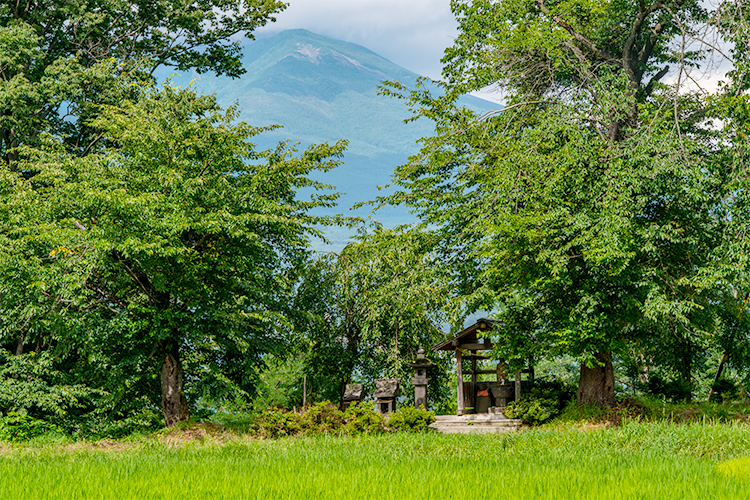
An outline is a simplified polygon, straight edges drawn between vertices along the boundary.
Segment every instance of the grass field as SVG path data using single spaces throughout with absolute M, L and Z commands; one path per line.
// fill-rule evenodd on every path
M 405 434 L 351 437 L 328 436 L 266 440 L 235 437 L 171 443 L 155 439 L 109 444 L 109 451 L 91 444 L 0 446 L 0 499 L 111 498 L 217 499 L 224 498 L 324 499 L 343 498 L 464 499 L 747 499 L 750 495 L 750 427 L 744 424 L 695 423 L 688 425 L 625 422 L 621 427 L 605 429 L 560 428 L 526 431 L 505 435 L 469 435 Z

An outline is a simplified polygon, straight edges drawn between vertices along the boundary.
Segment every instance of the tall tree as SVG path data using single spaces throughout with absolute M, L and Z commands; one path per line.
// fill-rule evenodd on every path
M 180 70 L 195 69 L 200 72 L 210 71 L 235 77 L 244 73 L 240 60 L 240 42 L 232 38 L 240 33 L 250 37 L 253 30 L 273 20 L 272 15 L 286 7 L 283 2 L 272 0 L 79 0 L 5 0 L 0 3 L 0 132 L 0 156 L 12 166 L 17 157 L 18 145 L 34 143 L 42 132 L 51 132 L 63 138 L 70 149 L 80 154 L 88 152 L 100 136 L 99 131 L 91 128 L 87 121 L 96 114 L 98 103 L 114 104 L 128 95 L 127 87 L 113 85 L 112 78 L 119 76 L 146 78 L 160 65 L 173 66 Z M 103 72 L 83 71 L 105 61 L 114 62 L 113 71 Z
M 326 254 L 319 257 L 307 270 L 297 293 L 295 309 L 303 313 L 298 320 L 298 328 L 305 334 L 306 366 L 311 393 L 315 396 L 337 401 L 343 394 L 344 386 L 355 378 L 367 384 L 380 377 L 401 378 L 406 389 L 411 371 L 405 364 L 415 358 L 419 348 L 427 348 L 442 339 L 441 325 L 449 318 L 442 298 L 448 294 L 448 282 L 443 275 L 442 268 L 425 249 L 430 246 L 423 233 L 412 231 L 387 230 L 377 226 L 373 232 L 360 234 L 359 240 L 351 243 L 339 254 Z M 434 376 L 432 382 L 435 395 L 441 390 L 440 376 Z
M 104 107 L 93 125 L 103 131 L 113 147 L 81 157 L 71 155 L 54 139 L 42 149 L 26 149 L 21 170 L 35 174 L 27 181 L 16 175 L 23 188 L 16 190 L 31 217 L 19 224 L 21 233 L 36 234 L 56 268 L 58 281 L 69 282 L 70 293 L 52 298 L 70 304 L 69 316 L 76 318 L 66 331 L 97 345 L 86 348 L 87 355 L 104 354 L 115 372 L 138 357 L 142 371 L 157 361 L 162 410 L 168 427 L 189 416 L 185 385 L 189 379 L 193 394 L 247 392 L 246 377 L 282 337 L 285 313 L 296 271 L 307 258 L 308 238 L 320 233 L 312 227 L 329 222 L 328 218 L 309 216 L 308 209 L 333 204 L 336 195 L 314 194 L 308 202 L 297 199 L 298 188 L 318 189 L 324 186 L 307 178 L 312 171 L 333 168 L 345 145 L 315 145 L 296 157 L 284 143 L 271 151 L 257 152 L 249 140 L 263 130 L 236 123 L 236 109 L 221 112 L 212 98 L 167 86 L 163 91 L 143 90 L 137 101 Z M 124 381 L 114 379 L 108 389 Z M 34 217 L 35 207 L 45 207 Z
M 693 0 L 655 1 L 619 0 L 593 3 L 579 0 L 452 1 L 459 23 L 459 36 L 444 57 L 444 96 L 434 97 L 422 89 L 410 94 L 411 107 L 436 122 L 436 137 L 424 138 L 422 151 L 394 173 L 395 182 L 404 189 L 389 201 L 410 204 L 441 236 L 445 259 L 456 262 L 466 308 L 498 308 L 509 327 L 498 332 L 506 337 L 502 354 L 515 357 L 522 353 L 575 354 L 581 362 L 578 401 L 611 406 L 614 398 L 613 355 L 651 335 L 705 336 L 712 323 L 702 315 L 709 303 L 708 292 L 697 284 L 698 273 L 718 241 L 715 213 L 719 166 L 706 161 L 716 146 L 703 128 L 704 109 L 699 99 L 660 82 L 673 66 L 681 76 L 683 68 L 700 61 L 701 54 L 688 52 L 677 41 L 709 18 L 701 3 Z M 504 110 L 479 117 L 454 105 L 456 96 L 487 87 L 500 88 L 508 102 Z M 649 329 L 648 322 L 674 325 L 660 330 Z M 404 89 L 395 84 L 394 94 L 403 94 Z

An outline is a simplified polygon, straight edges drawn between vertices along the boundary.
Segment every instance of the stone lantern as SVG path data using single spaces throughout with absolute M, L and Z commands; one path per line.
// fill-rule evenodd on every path
M 427 369 L 437 366 L 429 360 L 425 358 L 424 349 L 421 348 L 418 350 L 417 359 L 408 365 L 415 369 L 415 375 L 411 382 L 415 388 L 415 407 L 418 408 L 422 406 L 427 410 L 427 398 L 426 396 L 428 380 L 427 375 Z

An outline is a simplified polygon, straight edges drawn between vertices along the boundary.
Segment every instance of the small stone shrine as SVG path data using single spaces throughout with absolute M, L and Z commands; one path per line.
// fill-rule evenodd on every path
M 344 394 L 342 400 L 342 405 L 341 409 L 344 411 L 354 402 L 362 402 L 364 395 L 364 388 L 363 384 L 346 384 Z
M 395 411 L 396 400 L 400 395 L 399 383 L 400 379 L 395 378 L 393 379 L 379 379 L 375 380 L 375 390 L 373 395 L 376 399 L 376 408 L 379 413 L 386 414 Z
M 427 375 L 427 369 L 437 366 L 425 357 L 423 348 L 419 348 L 416 360 L 408 365 L 415 369 L 415 375 L 411 382 L 414 386 L 415 395 L 414 404 L 417 409 L 421 406 L 427 409 L 427 395 L 426 397 L 428 380 Z

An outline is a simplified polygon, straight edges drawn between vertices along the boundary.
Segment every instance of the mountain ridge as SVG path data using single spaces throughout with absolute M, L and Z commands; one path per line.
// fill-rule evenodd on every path
M 338 210 L 329 210 L 328 214 L 344 212 L 361 216 L 367 216 L 368 209 L 348 210 L 355 203 L 371 200 L 384 193 L 377 187 L 389 183 L 394 168 L 419 151 L 418 139 L 433 134 L 433 124 L 425 119 L 403 123 L 411 114 L 402 101 L 379 94 L 379 86 L 386 80 L 399 82 L 409 88 L 415 87 L 419 75 L 397 65 L 364 47 L 299 29 L 285 31 L 247 43 L 244 48 L 243 63 L 247 73 L 238 79 L 193 73 L 171 77 L 173 84 L 185 86 L 192 83 L 202 93 L 215 94 L 221 106 L 238 105 L 241 119 L 255 126 L 281 125 L 283 127 L 253 137 L 257 146 L 264 149 L 272 147 L 281 141 L 290 141 L 304 148 L 311 144 L 345 139 L 350 142 L 342 166 L 321 176 L 318 180 L 334 185 L 343 194 Z M 378 211 L 375 216 L 387 227 L 409 222 L 414 219 L 405 208 L 397 207 Z M 459 102 L 479 112 L 497 109 L 498 105 L 467 95 Z M 347 231 L 328 230 L 327 235 L 334 242 L 330 248 L 340 249 L 350 237 Z

